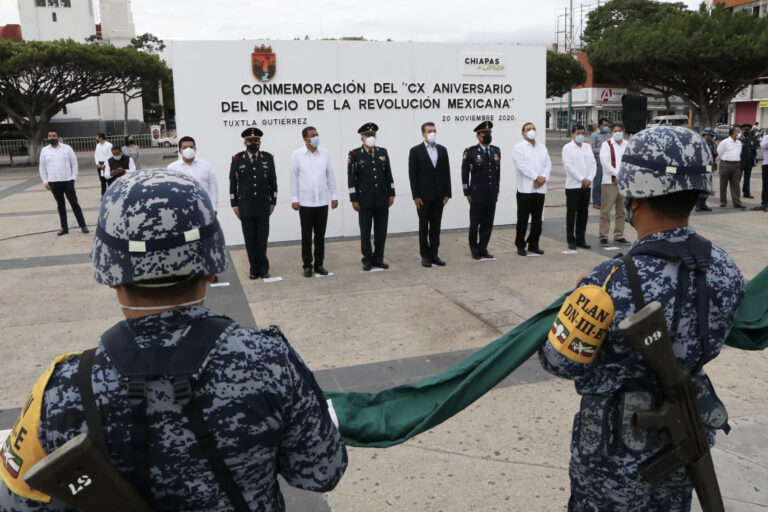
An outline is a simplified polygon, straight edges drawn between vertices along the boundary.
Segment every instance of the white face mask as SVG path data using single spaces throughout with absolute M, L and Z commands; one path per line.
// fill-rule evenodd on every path
M 623 132 L 619 131 L 613 133 L 613 139 L 618 142 L 621 142 L 623 139 Z
M 433 144 L 435 143 L 436 139 L 436 132 L 431 132 L 426 135 L 426 139 L 428 143 Z
M 527 137 L 532 140 L 535 140 L 537 135 L 535 129 L 532 129 L 527 132 Z
M 181 153 L 184 159 L 190 160 L 194 159 L 196 152 L 195 148 L 190 147 L 188 147 L 183 149 Z
M 376 141 L 376 137 L 372 136 L 365 138 L 365 145 L 371 148 L 375 147 Z

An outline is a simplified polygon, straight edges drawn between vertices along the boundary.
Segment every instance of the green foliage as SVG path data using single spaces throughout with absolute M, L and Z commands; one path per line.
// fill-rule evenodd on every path
M 142 78 L 161 77 L 168 69 L 158 57 L 130 47 L 118 48 L 110 45 L 77 43 L 71 40 L 62 40 L 50 42 L 33 41 L 15 42 L 0 39 L 0 107 L 29 141 L 34 141 L 35 148 L 47 129 L 48 121 L 66 105 L 106 93 L 121 93 L 134 87 Z
M 165 43 L 162 40 L 150 33 L 146 33 L 131 39 L 131 47 L 144 52 L 156 55 L 163 51 L 166 47 Z
M 575 86 L 583 84 L 586 80 L 586 72 L 581 63 L 570 54 L 561 54 L 547 49 L 546 73 L 547 75 L 546 83 L 547 91 L 547 97 L 558 97 L 563 95 Z
M 686 10 L 668 14 L 653 22 L 619 24 L 605 29 L 601 38 L 587 47 L 588 58 L 594 68 L 604 74 L 644 87 L 679 96 L 701 116 L 702 125 L 709 126 L 723 114 L 736 93 L 768 71 L 768 18 L 756 18 L 745 12 L 731 12 L 719 6 L 709 12 L 702 8 L 695 12 Z M 615 2 L 625 2 L 630 0 L 614 0 L 603 7 L 609 6 Z
M 685 11 L 686 7 L 683 2 L 668 3 L 646 0 L 612 0 L 591 11 L 588 15 L 587 24 L 582 35 L 582 41 L 586 46 L 602 38 L 606 30 L 617 27 L 621 25 L 638 23 L 645 24 L 658 22 L 668 16 Z

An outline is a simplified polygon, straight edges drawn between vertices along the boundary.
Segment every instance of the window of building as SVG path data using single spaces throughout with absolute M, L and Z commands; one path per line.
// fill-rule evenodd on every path
M 36 0 L 35 5 L 38 7 L 45 7 L 46 5 L 46 0 Z
M 62 108 L 62 112 L 65 116 L 67 113 L 67 108 L 68 107 L 64 106 Z
M 48 0 L 48 6 L 51 7 L 58 7 L 59 5 L 59 0 Z
M 57 16 L 55 12 L 53 12 L 52 15 L 52 20 L 53 22 L 57 22 Z
M 66 8 L 70 8 L 71 6 L 71 0 L 60 0 L 60 7 Z

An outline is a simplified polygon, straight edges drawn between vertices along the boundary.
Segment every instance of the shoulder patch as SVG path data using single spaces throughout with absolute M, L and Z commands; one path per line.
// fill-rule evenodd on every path
M 81 352 L 63 354 L 56 358 L 35 384 L 23 407 L 19 417 L 16 421 L 10 434 L 0 448 L 0 475 L 11 492 L 22 497 L 46 503 L 50 502 L 50 497 L 28 486 L 24 480 L 24 476 L 29 469 L 47 455 L 43 448 L 38 436 L 43 396 L 49 380 L 57 364 L 73 355 Z
M 607 334 L 615 313 L 615 308 L 612 299 L 606 290 L 607 283 L 611 276 L 610 275 L 603 286 L 591 285 L 582 286 L 573 291 L 565 300 L 548 334 L 548 341 L 555 349 L 569 359 L 582 364 L 588 364 L 594 361 L 595 357 Z M 615 267 L 611 274 L 616 271 Z

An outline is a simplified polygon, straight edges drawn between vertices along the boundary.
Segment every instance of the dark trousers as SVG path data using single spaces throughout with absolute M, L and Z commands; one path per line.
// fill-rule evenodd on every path
M 104 178 L 102 173 L 104 169 L 101 169 L 97 167 L 96 171 L 100 181 L 101 189 L 101 196 L 103 197 L 104 193 L 105 193 L 108 186 L 108 184 L 107 179 Z M 100 164 L 104 164 L 104 162 L 99 162 Z
M 768 206 L 768 164 L 766 165 L 762 165 L 762 183 L 761 204 L 764 206 Z
M 419 218 L 419 237 L 420 253 L 421 257 L 431 259 L 438 256 L 441 221 L 444 206 L 442 198 L 430 201 L 423 201 L 422 205 L 417 211 Z
M 590 188 L 576 188 L 574 189 L 566 189 L 566 221 L 567 243 L 572 244 L 576 243 L 581 244 L 585 244 L 585 234 L 588 217 L 588 211 L 590 199 Z
M 324 258 L 324 240 L 326 229 L 328 214 L 328 205 L 317 207 L 309 207 L 301 206 L 299 211 L 301 227 L 301 241 L 303 268 L 307 268 L 311 269 L 313 265 L 312 250 L 313 231 L 314 233 L 314 267 L 318 268 L 323 266 Z
M 743 181 L 742 188 L 743 196 L 747 196 L 751 195 L 750 190 L 750 181 L 752 169 L 752 166 L 741 166 L 741 173 Z
M 602 168 L 601 163 L 598 156 L 596 156 L 596 175 L 592 182 L 592 200 L 593 204 L 601 204 L 601 190 L 602 172 Z
M 696 207 L 700 209 L 706 207 L 707 205 L 707 199 L 709 195 L 708 192 L 701 192 L 698 197 L 697 200 Z
M 740 171 L 739 162 L 735 161 L 725 161 L 721 160 L 719 166 L 720 190 L 720 198 L 721 206 L 727 205 L 727 190 L 729 185 L 733 206 L 737 207 L 741 205 L 741 197 L 739 187 L 739 183 Z
M 269 233 L 269 216 L 263 217 L 242 217 L 241 222 L 250 269 L 250 274 L 263 276 L 269 272 L 269 261 L 267 257 L 267 244 Z
M 62 229 L 67 230 L 68 226 L 66 207 L 64 198 L 66 197 L 80 227 L 85 227 L 86 223 L 80 206 L 77 199 L 74 180 L 69 181 L 53 182 L 49 182 L 50 189 L 56 201 L 58 212 L 60 219 L 60 224 Z
M 487 253 L 487 248 L 492 232 L 495 216 L 496 202 L 484 203 L 477 203 L 473 201 L 470 205 L 469 247 L 473 256 L 481 256 Z
M 516 237 L 515 244 L 518 249 L 525 249 L 526 241 L 529 249 L 539 249 L 539 240 L 542 230 L 542 219 L 545 195 L 537 193 L 523 193 L 517 192 L 517 214 Z M 530 218 L 531 228 L 527 240 L 525 238 L 526 232 L 528 228 L 529 216 Z
M 389 206 L 382 206 L 380 207 L 364 208 L 360 207 L 359 218 L 359 223 L 361 235 L 361 250 L 363 257 L 361 262 L 375 264 L 382 263 L 387 232 Z M 373 224 L 374 234 L 374 249 L 372 252 L 371 241 L 371 229 Z

